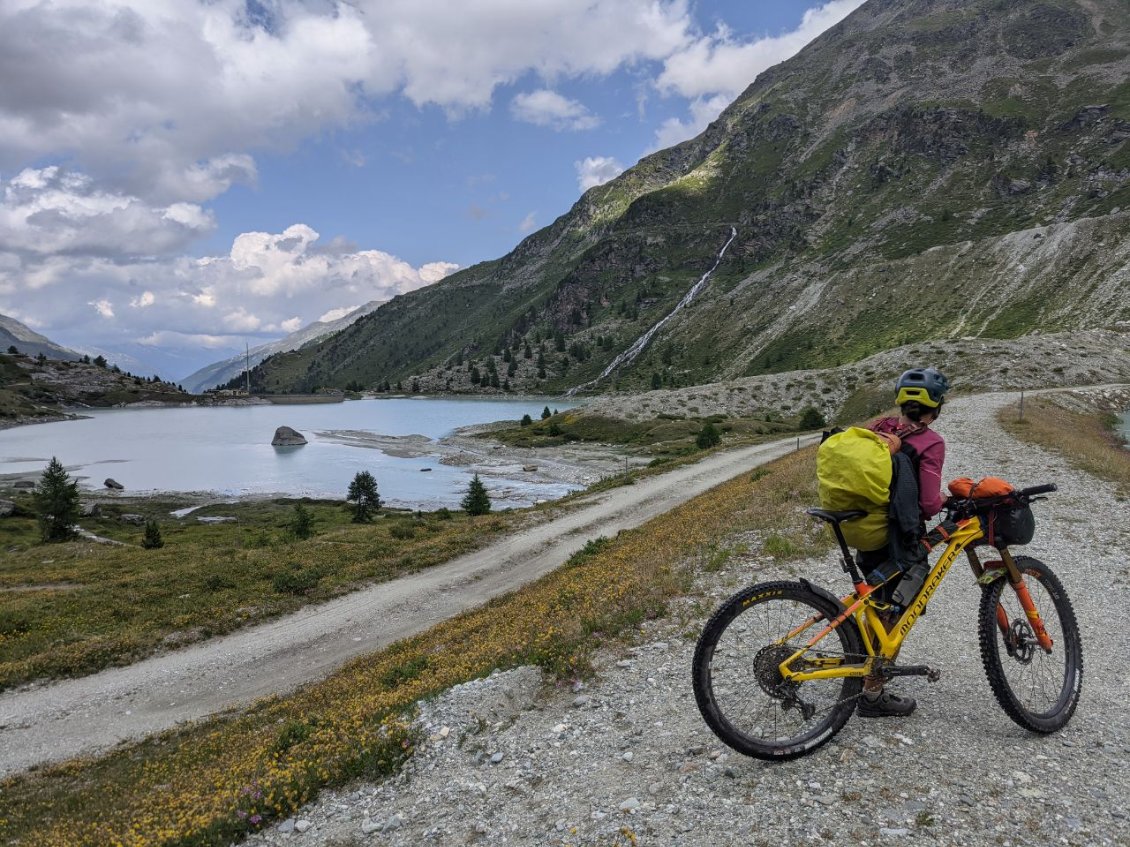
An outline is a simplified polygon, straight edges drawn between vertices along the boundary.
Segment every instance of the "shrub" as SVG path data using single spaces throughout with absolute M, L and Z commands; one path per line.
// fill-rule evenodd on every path
M 415 538 L 415 527 L 410 523 L 402 522 L 391 525 L 389 532 L 392 537 L 399 540 L 409 540 Z
M 451 520 L 453 516 L 450 510 L 445 507 L 442 507 L 435 512 L 435 517 L 439 520 L 445 520 L 443 521 Z
M 275 574 L 272 580 L 273 589 L 279 593 L 288 593 L 296 595 L 303 595 L 308 593 L 316 587 L 322 575 L 318 572 L 313 570 L 305 570 L 298 568 L 292 568 Z
M 69 476 L 57 458 L 53 457 L 42 475 L 33 500 L 40 528 L 41 537 L 44 542 L 56 542 L 69 540 L 77 535 L 74 526 L 79 516 L 80 507 L 77 481 L 70 480 Z
M 471 516 L 488 514 L 491 508 L 491 502 L 484 485 L 476 472 L 469 485 L 467 492 L 461 503 L 463 509 Z
M 158 549 L 164 546 L 164 542 L 160 530 L 159 526 L 156 520 L 147 520 L 145 527 L 145 531 L 142 543 L 143 549 Z
M 309 511 L 301 504 L 295 504 L 294 510 L 294 514 L 289 524 L 289 529 L 297 539 L 307 539 L 313 535 L 313 519 Z
M 532 417 L 528 414 L 524 414 L 519 424 L 523 427 L 532 425 Z
M 826 420 L 819 410 L 814 407 L 810 406 L 802 410 L 798 426 L 798 430 L 810 430 L 822 428 L 826 425 Z
M 721 435 L 716 427 L 712 422 L 708 421 L 703 427 L 696 437 L 696 444 L 699 449 L 706 449 L 715 446 L 721 442 Z
M 349 487 L 346 500 L 353 503 L 353 522 L 362 523 L 371 520 L 372 513 L 382 507 L 375 479 L 369 471 L 361 471 L 356 474 Z

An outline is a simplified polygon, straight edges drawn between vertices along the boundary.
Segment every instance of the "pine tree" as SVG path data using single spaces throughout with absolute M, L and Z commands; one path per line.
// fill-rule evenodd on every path
M 313 521 L 311 514 L 301 503 L 295 504 L 294 511 L 289 527 L 294 536 L 300 539 L 308 539 L 313 533 L 312 525 Z
M 156 520 L 147 520 L 145 527 L 145 531 L 142 543 L 143 549 L 158 549 L 164 546 L 164 542 L 160 530 L 159 526 Z
M 541 414 L 541 420 L 545 420 L 552 416 L 548 406 L 545 406 Z
M 43 542 L 66 541 L 76 536 L 74 525 L 79 515 L 79 495 L 76 481 L 72 481 L 61 463 L 54 456 L 43 473 L 39 484 L 33 497 Z
M 491 502 L 485 487 L 476 472 L 469 484 L 466 495 L 461 502 L 461 506 L 468 514 L 473 516 L 487 514 L 491 508 Z
M 353 522 L 358 523 L 369 522 L 372 518 L 372 513 L 381 507 L 381 501 L 378 493 L 376 480 L 369 471 L 362 471 L 357 473 L 349 486 L 346 500 L 353 503 Z

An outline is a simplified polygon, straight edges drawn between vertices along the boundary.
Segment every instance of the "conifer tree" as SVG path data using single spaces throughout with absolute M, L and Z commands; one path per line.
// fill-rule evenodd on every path
M 143 549 L 158 549 L 164 546 L 164 542 L 160 530 L 159 526 L 156 520 L 147 520 L 145 527 L 145 531 L 142 543 Z
M 294 514 L 289 525 L 289 527 L 294 536 L 300 539 L 308 539 L 313 533 L 313 519 L 309 511 L 299 502 L 294 508 Z
M 44 542 L 54 542 L 68 540 L 76 536 L 74 525 L 79 515 L 79 495 L 76 481 L 70 480 L 66 471 L 57 458 L 53 457 L 43 473 L 34 495 L 34 504 L 40 528 L 41 537 Z
M 381 507 L 381 501 L 378 493 L 376 480 L 369 471 L 362 471 L 357 473 L 349 486 L 347 494 L 347 501 L 353 503 L 353 522 L 358 523 L 369 522 L 372 518 L 372 513 Z
M 462 508 L 471 516 L 487 514 L 491 508 L 491 500 L 477 473 L 473 477 L 468 487 L 467 492 L 461 503 Z

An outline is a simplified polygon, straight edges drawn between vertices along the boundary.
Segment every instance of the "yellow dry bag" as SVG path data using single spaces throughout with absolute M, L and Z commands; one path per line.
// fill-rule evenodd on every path
M 827 438 L 820 446 L 817 453 L 817 470 L 819 497 L 822 508 L 837 511 L 861 509 L 869 513 L 864 517 L 842 523 L 841 527 L 848 545 L 861 550 L 870 551 L 884 547 L 887 542 L 888 511 L 892 473 L 892 459 L 888 442 L 872 431 L 858 427 L 851 427 Z

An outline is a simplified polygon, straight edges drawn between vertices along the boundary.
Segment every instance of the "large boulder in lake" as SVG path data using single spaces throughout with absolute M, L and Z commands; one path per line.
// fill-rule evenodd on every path
M 299 446 L 307 444 L 307 441 L 303 435 L 292 428 L 285 426 L 281 426 L 277 428 L 272 441 L 272 446 L 281 447 Z

